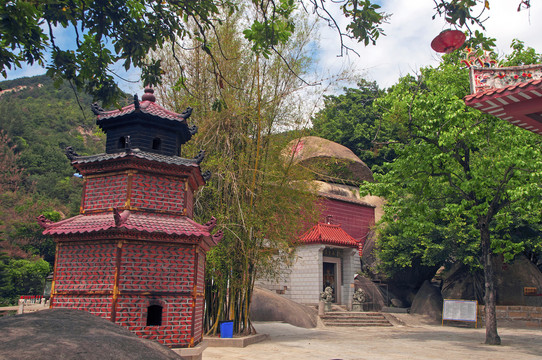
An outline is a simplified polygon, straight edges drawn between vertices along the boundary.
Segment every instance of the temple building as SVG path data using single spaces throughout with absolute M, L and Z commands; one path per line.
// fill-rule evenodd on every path
M 143 338 L 154 339 L 170 347 L 193 347 L 202 340 L 204 303 L 204 275 L 206 252 L 221 239 L 221 233 L 210 234 L 217 222 L 213 219 L 203 226 L 192 220 L 194 194 L 205 182 L 208 174 L 202 174 L 199 164 L 203 159 L 203 152 L 193 159 L 181 158 L 182 146 L 196 133 L 196 128 L 188 126 L 187 121 L 192 109 L 179 114 L 167 110 L 156 104 L 152 88 L 147 88 L 140 102 L 135 95 L 133 104 L 117 110 L 106 111 L 94 105 L 93 110 L 97 116 L 97 123 L 107 136 L 105 153 L 91 156 L 79 156 L 70 148 L 67 153 L 72 165 L 84 178 L 84 184 L 80 214 L 53 224 L 40 216 L 39 222 L 45 228 L 44 234 L 52 235 L 57 245 L 51 301 L 51 308 L 70 308 L 84 310 L 123 326 Z
M 359 194 L 359 183 L 365 181 L 373 181 L 372 172 L 351 150 L 337 143 L 319 137 L 309 136 L 291 142 L 287 151 L 292 153 L 294 163 L 315 170 L 319 175 L 314 183 L 319 199 L 315 205 L 321 209 L 320 220 L 315 224 L 310 224 L 309 229 L 299 239 L 291 239 L 297 244 L 295 260 L 291 266 L 283 270 L 277 281 L 259 279 L 257 285 L 276 292 L 287 298 L 302 304 L 313 305 L 317 304 L 320 298 L 320 293 L 328 286 L 332 287 L 336 304 L 349 306 L 354 290 L 354 277 L 361 269 L 360 255 L 365 241 L 375 223 L 382 215 L 382 203 L 380 198 L 372 196 L 361 198 Z
M 510 67 L 471 67 L 470 72 L 471 94 L 464 98 L 466 105 L 475 108 L 530 131 L 542 135 L 542 64 Z

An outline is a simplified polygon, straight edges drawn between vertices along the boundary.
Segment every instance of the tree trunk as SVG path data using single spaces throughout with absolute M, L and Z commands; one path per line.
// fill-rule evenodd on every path
M 496 295 L 495 280 L 493 256 L 491 248 L 490 235 L 488 222 L 482 220 L 480 223 L 483 269 L 484 267 L 485 293 L 484 298 L 485 308 L 486 344 L 493 345 L 501 345 L 501 340 L 497 332 L 496 305 Z

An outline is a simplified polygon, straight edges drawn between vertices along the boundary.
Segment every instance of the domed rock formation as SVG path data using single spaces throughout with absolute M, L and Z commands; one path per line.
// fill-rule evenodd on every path
M 342 183 L 357 184 L 364 181 L 374 181 L 372 173 L 368 166 L 362 161 L 349 149 L 335 142 L 318 137 L 312 136 L 308 136 L 291 141 L 287 149 L 290 152 L 286 153 L 295 164 L 300 164 L 315 172 L 317 179 L 333 183 Z

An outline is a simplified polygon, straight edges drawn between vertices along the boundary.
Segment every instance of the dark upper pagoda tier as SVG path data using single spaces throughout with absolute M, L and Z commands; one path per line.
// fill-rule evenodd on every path
M 167 110 L 155 103 L 154 89 L 147 87 L 140 102 L 135 94 L 134 103 L 121 109 L 110 111 L 104 111 L 95 105 L 92 110 L 98 115 L 97 124 L 107 135 L 106 146 L 106 153 L 111 154 L 125 151 L 130 148 L 170 156 L 181 156 L 181 146 L 190 140 L 197 130 L 196 126 L 188 127 L 187 120 L 193 109 L 189 108 L 180 114 Z

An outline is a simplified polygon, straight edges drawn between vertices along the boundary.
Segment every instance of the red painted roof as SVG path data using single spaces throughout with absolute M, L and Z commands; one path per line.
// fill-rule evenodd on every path
M 106 119 L 119 117 L 130 114 L 135 112 L 139 112 L 159 117 L 166 119 L 187 122 L 180 114 L 167 110 L 159 105 L 152 101 L 147 100 L 139 102 L 139 108 L 132 104 L 122 108 L 104 112 L 98 115 L 98 121 Z
M 342 229 L 340 225 L 321 223 L 320 222 L 300 237 L 300 243 L 316 243 L 352 247 L 358 247 L 359 242 L 357 241 Z
M 542 123 L 528 116 L 533 113 L 542 113 L 542 79 L 538 79 L 514 84 L 500 88 L 492 88 L 480 91 L 471 95 L 466 96 L 464 100 L 467 105 L 500 118 L 518 126 L 542 135 Z M 536 101 L 541 105 L 536 108 Z M 532 107 L 535 103 L 535 108 Z
M 191 219 L 185 216 L 174 216 L 162 214 L 154 214 L 135 212 L 128 212 L 120 225 L 116 226 L 113 212 L 83 215 L 79 215 L 53 224 L 47 224 L 43 233 L 51 235 L 76 234 L 91 233 L 116 228 L 133 230 L 151 233 L 163 233 L 171 235 L 177 235 L 207 237 L 211 236 L 209 227 L 197 223 Z

